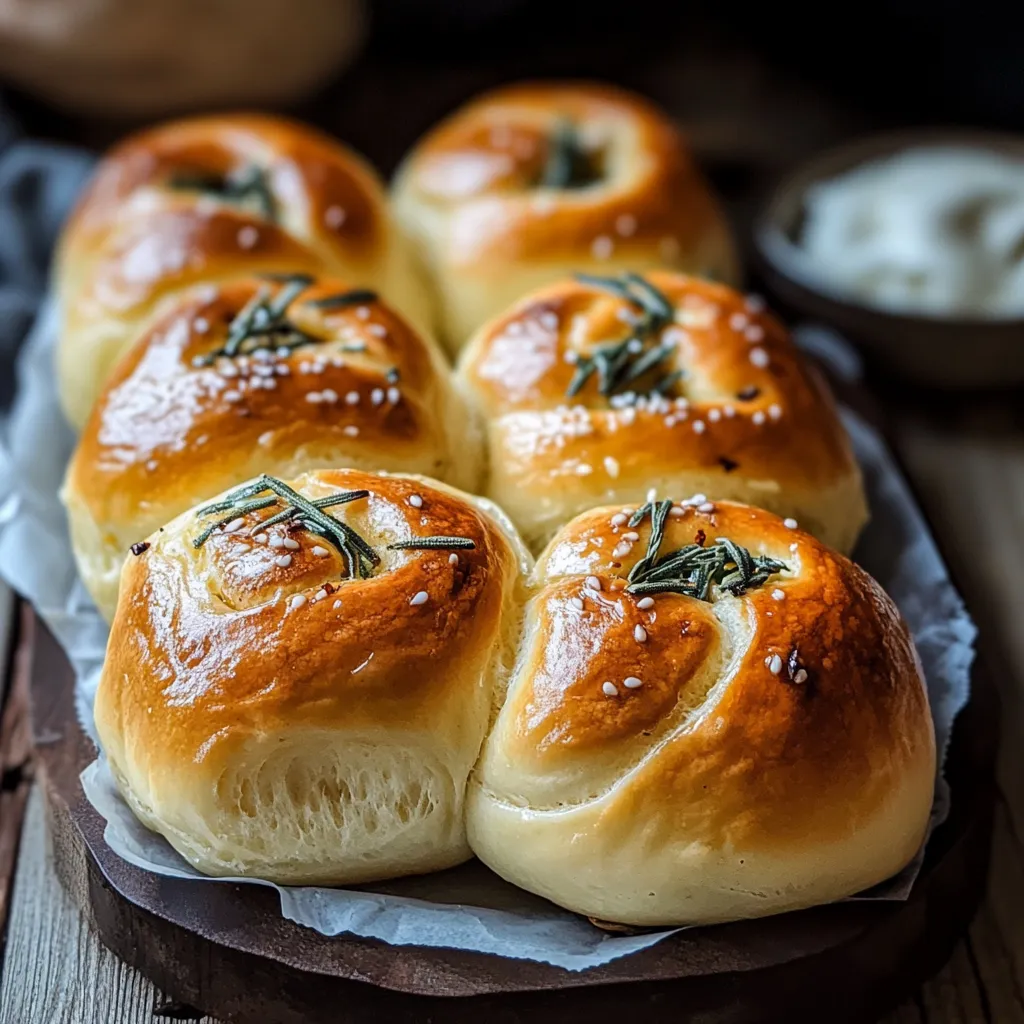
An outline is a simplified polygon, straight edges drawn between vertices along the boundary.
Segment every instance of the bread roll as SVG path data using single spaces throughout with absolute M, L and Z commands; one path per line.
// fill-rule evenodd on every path
M 638 96 L 600 84 L 529 83 L 504 88 L 471 101 L 423 138 L 400 167 L 393 190 L 396 215 L 417 246 L 435 284 L 445 341 L 456 352 L 478 326 L 527 291 L 577 269 L 604 273 L 666 265 L 732 282 L 738 271 L 729 230 L 679 130 L 655 107 Z
M 355 284 L 374 288 L 421 326 L 427 318 L 423 285 L 412 269 L 410 254 L 391 223 L 383 188 L 375 172 L 357 155 L 310 128 L 282 119 L 257 114 L 226 117 L 208 117 L 172 122 L 129 138 L 103 161 L 64 231 L 56 265 L 55 286 L 63 321 L 57 363 L 61 400 L 72 424 L 80 428 L 116 359 L 139 334 L 162 300 L 197 282 L 213 283 L 260 271 L 334 273 Z
M 114 372 L 86 424 L 69 467 L 64 494 L 80 576 L 108 620 L 113 616 L 121 567 L 130 547 L 191 506 L 263 471 L 287 478 L 307 470 L 340 465 L 427 474 L 475 490 L 481 473 L 481 444 L 475 421 L 451 386 L 441 352 L 372 293 L 333 279 L 308 280 L 300 277 L 289 281 L 247 279 L 185 291 L 142 336 Z M 241 338 L 235 355 L 219 354 Z
M 423 479 L 338 470 L 309 473 L 288 484 L 266 477 L 226 500 L 184 513 L 148 539 L 124 565 L 122 591 L 95 704 L 96 727 L 121 792 L 142 823 L 162 835 L 195 867 L 210 875 L 253 876 L 287 884 L 350 884 L 451 867 L 470 856 L 464 830 L 464 790 L 486 730 L 495 691 L 503 692 L 518 620 L 516 591 L 520 572 L 516 539 L 478 500 Z M 436 536 L 439 549 L 396 549 L 392 546 Z M 261 527 L 291 508 L 300 516 Z M 245 512 L 266 495 L 271 504 Z M 347 494 L 348 503 L 324 506 Z
M 768 915 L 842 898 L 886 879 L 907 864 L 922 843 L 932 803 L 935 772 L 933 728 L 920 666 L 906 626 L 880 586 L 855 564 L 767 512 L 727 502 L 664 506 L 633 516 L 616 505 L 584 513 L 561 530 L 537 564 L 515 674 L 472 781 L 467 804 L 470 845 L 482 860 L 507 880 L 583 915 L 639 926 L 699 924 Z M 716 542 L 721 537 L 746 548 L 738 553 Z
M 849 552 L 867 516 L 859 470 L 827 389 L 803 361 L 784 329 L 755 299 L 746 299 L 729 288 L 661 270 L 643 276 L 561 281 L 527 296 L 479 330 L 460 361 L 458 377 L 488 423 L 490 476 L 486 493 L 507 510 L 533 548 L 540 548 L 561 524 L 594 504 L 639 502 L 651 487 L 665 493 L 706 495 L 745 501 L 797 519 L 821 540 Z

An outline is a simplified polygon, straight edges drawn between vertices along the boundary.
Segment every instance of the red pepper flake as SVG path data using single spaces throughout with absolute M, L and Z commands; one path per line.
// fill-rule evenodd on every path
M 136 556 L 140 556 L 151 547 L 150 543 L 144 541 L 142 542 L 137 542 L 132 544 L 130 548 L 131 553 Z
M 726 473 L 732 472 L 739 467 L 739 463 L 725 456 L 719 456 L 718 461 Z
M 706 534 L 703 529 L 699 529 L 695 535 L 694 539 L 694 543 L 700 546 L 703 546 L 706 540 Z

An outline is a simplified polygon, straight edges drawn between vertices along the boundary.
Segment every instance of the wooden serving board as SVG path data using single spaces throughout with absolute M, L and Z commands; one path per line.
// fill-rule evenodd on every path
M 717 1024 L 790 1019 L 840 1022 L 873 1018 L 914 989 L 946 960 L 978 904 L 984 889 L 994 803 L 993 764 L 997 741 L 997 698 L 982 666 L 975 672 L 971 702 L 956 722 L 946 771 L 952 790 L 952 816 L 932 837 L 924 868 L 907 903 L 844 903 L 766 919 L 685 931 L 646 950 L 586 972 L 572 973 L 547 965 L 452 950 L 400 947 L 348 936 L 328 938 L 281 918 L 276 892 L 255 886 L 201 884 L 155 876 L 121 860 L 102 841 L 104 822 L 84 799 L 78 776 L 96 753 L 76 722 L 73 675 L 56 641 L 26 606 L 20 638 L 23 671 L 29 672 L 38 762 L 46 793 L 57 872 L 105 944 L 178 1000 L 226 1020 L 272 1024 L 334 1024 L 380 1017 L 390 1022 L 556 1020 L 563 1022 L 686 1020 Z

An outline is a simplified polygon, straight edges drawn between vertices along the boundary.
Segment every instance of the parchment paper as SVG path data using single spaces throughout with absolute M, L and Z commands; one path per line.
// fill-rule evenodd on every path
M 397 944 L 449 947 L 546 962 L 574 971 L 596 966 L 658 942 L 674 930 L 627 936 L 607 934 L 580 918 L 506 884 L 476 862 L 443 873 L 352 890 L 278 886 L 283 916 L 328 935 L 349 933 Z M 95 739 L 91 708 L 106 641 L 106 627 L 76 577 L 58 490 L 73 439 L 58 410 L 52 366 L 53 310 L 45 305 L 19 361 L 19 393 L 0 454 L 0 493 L 7 495 L 0 509 L 0 575 L 32 601 L 69 656 L 78 677 L 78 706 L 83 727 Z M 924 665 L 940 751 L 944 754 L 955 716 L 967 700 L 975 629 L 950 581 L 923 520 L 879 435 L 852 414 L 845 415 L 865 476 L 873 518 L 854 555 L 888 590 L 909 622 Z M 247 879 L 211 880 L 195 873 L 162 838 L 142 828 L 121 798 L 101 757 L 82 773 L 86 795 L 107 822 L 105 839 L 115 852 L 136 865 L 163 875 L 194 878 L 199 885 L 226 881 L 268 884 Z M 895 878 L 856 898 L 905 900 L 920 865 L 923 849 L 917 860 Z M 834 339 L 817 333 L 804 339 L 839 368 L 855 372 L 849 349 Z M 949 791 L 939 778 L 931 826 L 946 817 Z

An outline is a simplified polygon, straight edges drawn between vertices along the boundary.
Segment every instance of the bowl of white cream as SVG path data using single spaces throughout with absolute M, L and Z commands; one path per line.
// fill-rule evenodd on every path
M 956 386 L 1024 383 L 1024 138 L 985 133 L 921 131 L 874 137 L 828 152 L 794 173 L 775 191 L 755 229 L 757 254 L 770 288 L 799 313 L 832 324 L 866 346 L 878 362 L 929 383 Z

